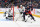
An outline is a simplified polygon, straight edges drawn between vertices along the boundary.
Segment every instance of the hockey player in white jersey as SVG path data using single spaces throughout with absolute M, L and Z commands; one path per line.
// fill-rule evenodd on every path
M 21 5 L 20 6 L 19 11 L 21 14 L 25 11 L 25 7 Z
M 25 7 L 21 5 L 20 6 L 19 11 L 21 15 L 22 17 L 23 15 L 24 10 L 25 12 Z
M 23 20 L 23 14 L 25 10 L 25 7 L 21 5 L 20 4 L 20 8 L 17 10 L 19 10 L 21 19 Z

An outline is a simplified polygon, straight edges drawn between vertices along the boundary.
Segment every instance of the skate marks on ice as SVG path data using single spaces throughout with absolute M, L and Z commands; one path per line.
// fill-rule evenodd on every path
M 11 21 L 0 21 L 0 27 L 18 27 L 18 26 L 15 22 Z
M 25 22 L 21 21 L 15 21 L 17 22 L 13 21 L 15 22 L 11 21 L 0 21 L 0 27 L 40 27 L 40 24 L 30 23 Z
M 36 23 L 31 23 L 20 21 L 16 21 L 15 23 L 21 27 L 40 27 L 40 24 Z

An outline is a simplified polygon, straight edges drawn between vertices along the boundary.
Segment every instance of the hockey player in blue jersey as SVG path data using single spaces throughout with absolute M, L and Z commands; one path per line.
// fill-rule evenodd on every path
M 29 6 L 28 5 L 25 9 L 25 12 L 23 14 L 23 18 L 24 20 L 22 21 L 25 21 L 25 15 L 29 15 L 28 14 L 31 16 L 31 20 L 32 18 L 35 22 L 34 16 L 33 18 L 31 11 L 29 10 L 33 10 L 33 8 Z M 32 9 L 30 9 L 30 8 L 31 8 Z

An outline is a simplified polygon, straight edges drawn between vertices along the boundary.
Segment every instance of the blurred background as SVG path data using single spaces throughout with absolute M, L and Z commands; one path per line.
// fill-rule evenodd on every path
M 14 6 L 20 6 L 21 5 L 26 6 L 31 4 L 31 6 L 32 4 L 34 8 L 40 8 L 40 0 L 0 0 L 0 8 L 9 8 L 13 5 Z

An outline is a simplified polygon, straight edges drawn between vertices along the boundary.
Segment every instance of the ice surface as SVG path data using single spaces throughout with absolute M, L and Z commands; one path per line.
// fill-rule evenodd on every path
M 20 21 L 12 21 L 6 20 L 4 16 L 2 15 L 4 14 L 0 14 L 0 27 L 40 27 L 40 18 L 36 17 L 33 17 L 37 20 L 35 21 L 31 21 L 34 23 L 31 23 L 30 19 L 28 22 Z

